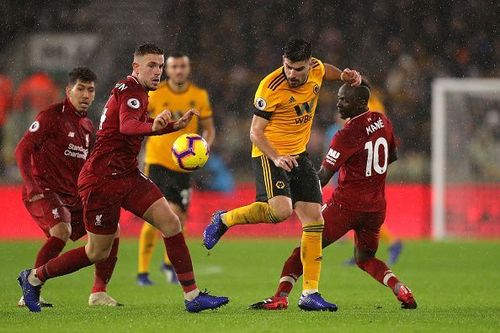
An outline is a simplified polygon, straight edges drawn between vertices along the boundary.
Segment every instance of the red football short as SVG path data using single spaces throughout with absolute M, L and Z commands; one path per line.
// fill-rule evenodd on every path
M 330 201 L 322 212 L 325 223 L 325 228 L 323 234 L 323 243 L 326 245 L 334 242 L 346 234 L 349 230 L 354 230 L 356 247 L 361 250 L 375 253 L 377 251 L 380 237 L 380 228 L 385 219 L 386 211 L 374 212 L 364 212 L 354 211 L 347 209 L 340 204 Z
M 77 206 L 73 207 L 64 205 L 57 194 L 51 192 L 49 193 L 44 193 L 45 197 L 41 199 L 31 202 L 25 201 L 24 204 L 30 214 L 47 237 L 50 237 L 50 229 L 59 223 L 66 223 L 70 222 L 72 231 L 70 238 L 71 240 L 75 241 L 85 235 L 86 231 L 83 222 L 83 211 L 81 206 Z
M 88 173 L 80 177 L 79 184 L 79 193 L 83 203 L 85 228 L 92 233 L 105 235 L 112 234 L 116 232 L 120 216 L 120 208 L 124 208 L 139 217 L 142 217 L 148 208 L 159 199 L 163 197 L 162 193 L 152 181 L 138 170 L 138 171 L 122 177 L 110 178 L 97 177 Z

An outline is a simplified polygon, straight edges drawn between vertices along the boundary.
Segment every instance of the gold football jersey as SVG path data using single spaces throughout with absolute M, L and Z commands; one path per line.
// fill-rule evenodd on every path
M 177 93 L 171 90 L 166 81 L 161 82 L 158 89 L 149 93 L 149 108 L 150 116 L 154 118 L 165 109 L 169 109 L 172 113 L 174 120 L 178 119 L 184 115 L 189 109 L 194 108 L 200 112 L 200 119 L 204 119 L 212 117 L 212 111 L 207 92 L 192 83 L 190 83 L 186 91 L 181 93 Z M 175 132 L 159 136 L 153 136 L 149 137 L 146 144 L 145 161 L 146 164 L 156 164 L 161 165 L 171 170 L 181 172 L 185 172 L 176 165 L 171 156 L 171 151 L 172 145 L 176 138 L 185 133 L 198 133 L 199 129 L 199 121 L 198 117 L 194 117 L 185 128 Z
M 269 122 L 264 131 L 265 136 L 275 150 L 281 155 L 294 155 L 299 154 L 305 151 L 310 138 L 312 123 L 314 117 L 320 91 L 325 73 L 325 68 L 323 63 L 316 58 L 312 58 L 312 65 L 306 83 L 298 87 L 294 88 L 290 87 L 284 73 L 283 67 L 278 68 L 262 80 L 255 94 L 254 105 L 258 110 L 255 114 L 264 116 Z M 252 150 L 252 157 L 256 157 L 264 155 L 257 146 L 253 145 Z

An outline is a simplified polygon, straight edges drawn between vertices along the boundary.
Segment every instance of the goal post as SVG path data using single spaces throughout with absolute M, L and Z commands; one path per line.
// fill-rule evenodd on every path
M 470 79 L 440 78 L 434 80 L 432 85 L 431 148 L 432 225 L 431 230 L 433 239 L 480 237 L 500 237 L 500 218 L 499 214 L 500 200 L 500 154 L 500 143 L 498 138 L 500 123 L 500 79 Z

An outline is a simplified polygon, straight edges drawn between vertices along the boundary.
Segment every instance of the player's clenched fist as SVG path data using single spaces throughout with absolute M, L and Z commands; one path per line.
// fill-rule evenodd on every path
M 173 125 L 175 130 L 181 129 L 187 126 L 187 125 L 190 121 L 194 115 L 199 116 L 200 116 L 199 112 L 198 111 L 194 109 L 190 109 L 179 119 Z
M 348 68 L 347 68 L 342 71 L 340 78 L 343 81 L 352 85 L 350 86 L 358 86 L 361 84 L 362 78 L 359 72 L 355 70 L 352 70 Z
M 288 172 L 290 172 L 291 171 L 293 167 L 298 167 L 298 163 L 297 160 L 298 156 L 292 156 L 286 155 L 284 156 L 279 156 L 273 160 L 274 164 L 278 167 L 282 168 Z

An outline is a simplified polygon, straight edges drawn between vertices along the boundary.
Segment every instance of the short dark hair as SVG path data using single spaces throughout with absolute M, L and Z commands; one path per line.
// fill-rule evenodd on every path
M 288 59 L 293 62 L 302 61 L 308 60 L 312 54 L 312 48 L 311 43 L 303 39 L 297 38 L 292 36 L 287 42 L 286 46 L 284 48 L 284 56 Z
M 79 80 L 86 83 L 94 82 L 97 80 L 97 76 L 92 70 L 87 67 L 77 67 L 73 69 L 68 73 L 68 85 L 75 85 L 78 80 Z
M 362 80 L 361 84 L 357 87 L 355 87 L 355 96 L 360 99 L 364 100 L 367 102 L 368 102 L 371 94 L 371 89 L 368 83 L 364 80 Z
M 142 56 L 148 54 L 154 54 L 163 55 L 164 51 L 156 45 L 151 43 L 147 43 L 139 46 L 135 49 L 134 56 Z

